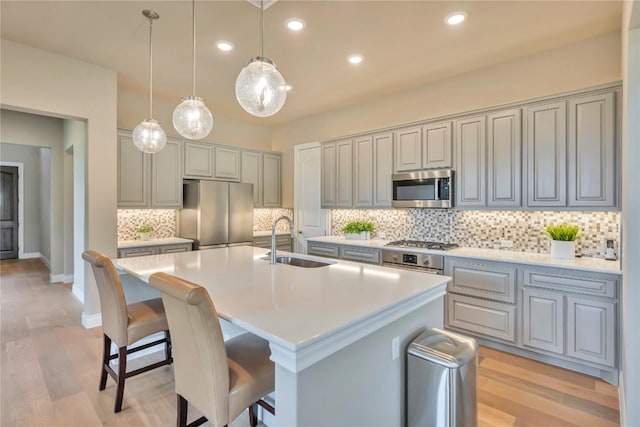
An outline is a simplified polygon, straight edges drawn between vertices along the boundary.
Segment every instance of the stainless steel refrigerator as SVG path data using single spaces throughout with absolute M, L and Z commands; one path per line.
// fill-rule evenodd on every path
M 203 249 L 245 244 L 251 244 L 253 239 L 253 184 L 217 181 L 197 181 L 184 181 L 183 190 L 183 209 L 178 211 L 178 236 L 194 240 L 194 249 Z

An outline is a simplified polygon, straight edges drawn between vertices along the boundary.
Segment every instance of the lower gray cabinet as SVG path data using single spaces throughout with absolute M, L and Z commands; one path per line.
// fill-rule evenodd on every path
M 567 356 L 612 367 L 616 367 L 616 303 L 608 301 L 600 301 L 592 299 L 573 296 L 567 296 Z
M 516 338 L 515 334 L 516 326 L 516 307 L 512 305 L 452 294 L 447 294 L 447 326 L 462 329 L 513 343 L 515 343 Z
M 125 248 L 118 248 L 117 252 L 118 254 L 118 258 L 123 258 L 170 253 L 185 252 L 192 250 L 192 243 L 172 243 L 174 244 L 159 245 Z
M 289 233 L 285 235 L 276 235 L 276 250 L 279 250 L 291 252 L 292 250 L 292 239 Z M 271 236 L 260 236 L 255 238 L 254 236 L 252 246 L 264 248 L 271 248 Z
M 361 247 L 354 245 L 342 245 L 323 242 L 307 241 L 307 252 L 309 255 L 313 255 L 365 263 L 380 265 L 381 263 L 381 250 L 373 248 Z
M 564 354 L 564 295 L 548 291 L 528 288 L 523 288 L 523 346 L 549 351 L 560 354 Z
M 322 243 L 310 241 L 307 244 L 307 251 L 309 255 L 314 255 L 332 258 L 339 258 L 340 254 L 338 245 Z

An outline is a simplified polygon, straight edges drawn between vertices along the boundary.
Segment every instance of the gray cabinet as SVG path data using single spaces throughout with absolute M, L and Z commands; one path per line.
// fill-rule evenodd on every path
M 473 332 L 484 336 L 498 339 L 504 341 L 514 343 L 516 339 L 515 333 L 516 317 L 516 307 L 512 305 L 490 301 L 453 294 L 448 294 L 446 299 L 447 303 L 446 312 L 447 310 L 446 327 L 460 329 L 466 332 Z
M 455 190 L 456 194 L 456 206 L 461 207 L 484 207 L 486 203 L 486 188 L 485 184 L 486 168 L 486 116 L 480 116 L 456 121 L 456 145 L 457 161 Z
M 348 208 L 352 207 L 353 201 L 353 145 L 351 139 L 324 144 L 321 147 L 321 159 L 322 167 L 321 190 L 321 208 Z
M 130 131 L 119 131 L 118 136 L 118 208 L 182 208 L 182 141 L 175 139 L 169 138 L 164 149 L 156 154 L 143 153 L 134 146 Z
M 354 139 L 353 144 L 354 159 L 353 166 L 353 175 L 354 179 L 353 186 L 353 207 L 370 207 L 373 205 L 374 169 L 374 144 L 372 136 L 365 136 Z
M 276 250 L 292 252 L 292 239 L 290 234 L 280 234 L 276 236 Z M 252 246 L 271 249 L 271 236 L 259 236 L 253 238 Z
M 214 174 L 214 165 L 213 161 L 214 155 L 214 146 L 211 144 L 203 142 L 189 141 L 184 141 L 184 166 L 183 173 L 185 178 L 213 178 Z
M 564 297 L 562 294 L 549 291 L 529 288 L 524 287 L 523 292 L 523 346 L 549 351 L 560 354 L 564 354 Z
M 450 168 L 453 166 L 452 159 L 452 125 L 450 121 L 445 122 L 431 123 L 423 126 L 423 137 L 424 139 L 422 147 L 422 169 L 439 168 Z
M 521 147 L 522 143 L 521 128 L 521 109 L 512 109 L 498 112 L 487 116 L 487 206 L 492 207 L 521 207 L 521 189 L 522 185 L 521 172 Z
M 615 302 L 590 299 L 585 297 L 567 296 L 567 356 L 612 367 L 616 366 L 617 357 L 615 344 L 616 340 L 617 323 L 616 319 Z
M 568 180 L 568 206 L 615 207 L 615 141 L 614 92 L 577 98 L 569 101 Z
M 264 208 L 281 207 L 282 203 L 281 190 L 281 155 L 278 153 L 272 153 L 243 150 L 241 154 L 241 182 L 253 184 L 253 203 L 255 208 L 266 207 Z
M 525 108 L 525 139 L 526 175 L 527 207 L 543 207 L 566 206 L 566 101 L 546 104 L 533 106 Z
M 387 133 L 377 134 L 373 136 L 373 157 L 374 161 L 373 180 L 373 207 L 391 207 L 392 203 L 392 184 L 391 177 L 393 173 L 393 134 L 389 132 Z
M 397 172 L 421 169 L 422 165 L 421 151 L 422 149 L 422 128 L 419 126 L 415 127 L 397 130 L 394 132 L 395 148 L 395 171 Z
M 330 244 L 321 242 L 307 241 L 307 252 L 309 255 L 313 255 L 332 258 L 339 258 L 340 255 L 339 246 L 335 244 Z
M 308 241 L 307 244 L 307 254 L 312 255 L 339 259 L 379 265 L 381 264 L 381 249 L 364 247 L 355 245 L 341 244 L 324 242 Z
M 214 160 L 215 158 L 214 177 L 218 179 L 229 181 L 240 181 L 240 150 L 236 148 L 224 146 L 214 146 Z
M 170 243 L 172 244 L 160 245 L 154 245 L 137 247 L 127 248 L 118 248 L 117 253 L 118 258 L 138 257 L 139 256 L 154 255 L 168 253 L 186 252 L 192 250 L 192 243 Z
M 445 266 L 446 274 L 452 277 L 452 281 L 448 285 L 448 290 L 452 292 L 504 302 L 515 303 L 516 285 L 516 268 L 507 264 L 483 261 L 460 259 L 447 259 Z

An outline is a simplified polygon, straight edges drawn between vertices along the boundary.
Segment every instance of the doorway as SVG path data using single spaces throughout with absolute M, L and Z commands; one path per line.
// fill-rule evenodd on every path
M 17 259 L 19 250 L 18 233 L 19 228 L 18 213 L 18 179 L 19 175 L 17 166 L 3 166 L 0 166 L 0 259 Z

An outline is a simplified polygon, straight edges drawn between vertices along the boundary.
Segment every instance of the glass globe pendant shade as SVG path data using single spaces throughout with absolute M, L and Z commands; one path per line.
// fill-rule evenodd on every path
M 165 132 L 157 121 L 152 119 L 144 119 L 133 131 L 132 137 L 134 143 L 137 148 L 146 153 L 156 153 L 160 151 L 165 147 L 167 139 Z
M 188 139 L 195 140 L 201 139 L 205 137 L 211 132 L 213 125 L 213 118 L 212 114 L 205 104 L 203 99 L 195 96 L 183 97 L 181 103 L 175 109 L 173 113 L 173 126 L 182 136 Z
M 273 64 L 268 58 L 258 57 L 252 59 L 248 65 L 241 71 L 237 78 L 235 87 L 236 97 L 241 106 L 249 113 L 258 117 L 268 117 L 273 115 L 279 111 L 285 103 L 287 94 L 286 83 L 283 77 Z

